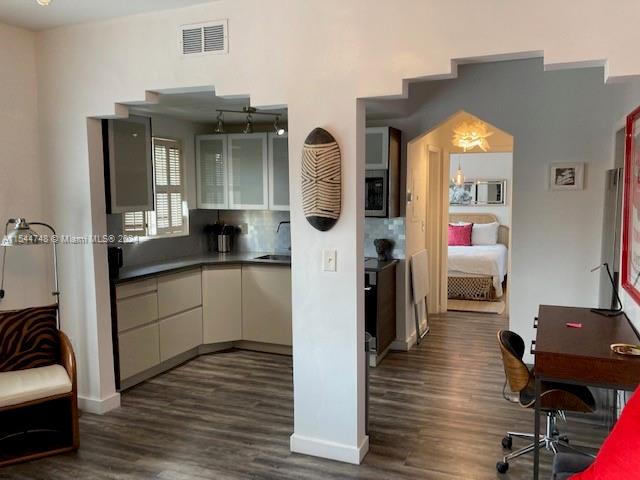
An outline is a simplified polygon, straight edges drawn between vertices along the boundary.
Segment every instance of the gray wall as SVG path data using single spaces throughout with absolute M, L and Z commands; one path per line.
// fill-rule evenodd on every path
M 600 255 L 605 170 L 613 166 L 614 131 L 621 126 L 623 118 L 640 102 L 640 85 L 636 82 L 605 85 L 603 68 L 597 68 L 543 72 L 542 59 L 460 66 L 457 79 L 411 84 L 408 100 L 381 100 L 368 103 L 368 125 L 390 125 L 402 130 L 407 141 L 431 129 L 461 109 L 479 117 L 514 136 L 513 197 L 512 206 L 511 327 L 524 336 L 528 344 L 533 337 L 532 320 L 541 304 L 590 306 L 598 303 L 598 275 L 588 273 L 592 266 L 599 263 Z M 556 162 L 585 162 L 585 186 L 583 191 L 548 191 L 547 184 L 549 164 Z M 384 110 L 399 112 L 405 118 L 384 118 Z M 402 155 L 406 161 L 406 147 Z

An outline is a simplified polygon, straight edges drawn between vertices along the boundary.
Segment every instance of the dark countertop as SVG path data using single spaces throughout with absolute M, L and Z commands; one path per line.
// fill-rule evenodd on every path
M 254 258 L 266 254 L 259 252 L 251 252 L 249 253 L 214 253 L 203 255 L 185 257 L 142 265 L 139 265 L 121 268 L 118 277 L 113 280 L 117 283 L 153 276 L 164 273 L 186 270 L 203 266 L 212 265 L 255 264 L 275 265 L 290 266 L 290 260 L 263 260 Z
M 147 264 L 120 268 L 118 277 L 113 280 L 117 283 L 140 279 L 166 273 L 197 268 L 203 266 L 228 265 L 241 264 L 255 264 L 289 266 L 291 265 L 290 259 L 268 260 L 255 258 L 266 254 L 262 252 L 249 252 L 245 253 L 230 253 L 226 254 L 218 253 L 214 253 L 203 255 L 185 257 Z M 365 261 L 365 270 L 371 272 L 379 272 L 397 263 L 397 260 L 383 261 L 379 261 L 374 258 L 367 258 Z

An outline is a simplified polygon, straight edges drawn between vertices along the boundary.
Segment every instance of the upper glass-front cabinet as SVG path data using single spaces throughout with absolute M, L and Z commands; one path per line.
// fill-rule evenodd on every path
M 154 210 L 153 187 L 153 166 L 151 148 L 151 121 L 149 117 L 133 116 L 123 119 L 104 120 L 103 127 L 107 130 L 102 133 L 107 135 L 107 143 L 108 149 L 106 154 L 109 165 L 109 189 L 110 203 L 108 207 L 108 213 L 118 213 Z
M 198 208 L 212 209 L 225 209 L 229 208 L 228 196 L 228 167 L 227 144 L 227 135 L 201 135 L 196 138 L 197 197 L 197 204 Z
M 365 147 L 365 169 L 370 170 L 385 170 L 389 168 L 389 127 L 371 127 L 366 128 Z
M 227 134 L 229 169 L 229 209 L 252 209 L 263 210 L 268 209 L 268 172 L 267 133 L 255 133 L 251 134 Z
M 269 210 L 289 210 L 289 172 L 288 149 L 288 135 L 286 134 L 280 136 L 273 134 L 269 134 L 268 138 L 269 175 Z

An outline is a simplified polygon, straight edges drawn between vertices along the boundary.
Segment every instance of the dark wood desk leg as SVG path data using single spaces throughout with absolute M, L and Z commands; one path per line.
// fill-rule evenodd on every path
M 540 413 L 541 415 L 540 406 L 541 382 L 539 377 L 535 377 L 535 408 L 534 431 L 534 441 L 535 445 L 534 452 L 534 457 L 533 480 L 538 480 L 539 476 L 539 459 L 540 455 L 539 448 L 539 444 L 538 440 L 540 435 Z

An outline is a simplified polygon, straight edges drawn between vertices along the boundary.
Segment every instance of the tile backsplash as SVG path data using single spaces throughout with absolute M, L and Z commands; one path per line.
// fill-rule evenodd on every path
M 291 241 L 290 224 L 282 224 L 278 230 L 279 223 L 290 219 L 289 211 L 226 210 L 228 211 L 220 211 L 220 222 L 237 226 L 243 224 L 247 225 L 247 233 L 237 235 L 234 241 L 233 250 L 239 252 L 263 252 L 283 254 L 290 254 Z
M 186 236 L 154 239 L 144 241 L 139 243 L 121 244 L 124 266 L 131 266 L 164 261 L 186 256 L 199 255 L 207 252 L 207 243 L 203 230 L 205 225 L 213 223 L 217 220 L 217 212 L 206 210 L 189 210 L 189 226 L 190 234 Z M 107 215 L 107 229 L 110 234 L 118 234 L 122 232 L 122 215 L 118 214 Z
M 205 226 L 217 222 L 237 226 L 246 224 L 246 233 L 235 235 L 233 249 L 237 252 L 259 252 L 285 254 L 290 254 L 291 241 L 290 224 L 282 224 L 278 232 L 279 222 L 289 222 L 290 214 L 286 211 L 266 211 L 232 210 L 217 211 L 207 210 L 190 210 L 190 236 L 146 240 L 140 243 L 122 245 L 124 266 L 131 266 L 157 262 L 188 256 L 205 254 L 211 251 L 211 245 L 203 231 Z M 405 258 L 405 219 L 401 217 L 392 219 L 378 218 L 365 218 L 365 257 L 377 257 L 373 240 L 383 238 L 394 241 L 393 257 L 399 259 Z M 122 233 L 122 215 L 108 215 L 108 232 L 114 234 Z
M 375 248 L 373 241 L 377 239 L 387 239 L 394 242 L 394 246 L 392 250 L 392 256 L 397 259 L 405 259 L 405 246 L 406 242 L 405 229 L 405 217 L 399 217 L 397 218 L 365 218 L 365 230 L 364 249 L 366 257 L 378 257 Z

